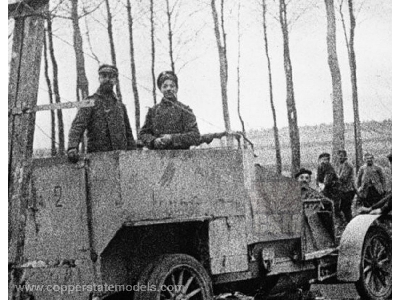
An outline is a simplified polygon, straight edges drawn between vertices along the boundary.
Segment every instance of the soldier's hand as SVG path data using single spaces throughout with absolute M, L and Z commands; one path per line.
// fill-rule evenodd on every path
M 371 208 L 363 207 L 363 206 L 358 209 L 358 214 L 367 214 L 371 212 Z
M 79 156 L 78 149 L 74 148 L 70 149 L 69 149 L 67 153 L 68 159 L 71 163 L 77 163 L 79 160 Z
M 172 135 L 166 134 L 160 137 L 155 139 L 154 141 L 154 145 L 155 149 L 164 149 L 168 147 L 172 142 Z
M 371 211 L 370 212 L 371 215 L 377 215 L 382 214 L 382 210 L 379 208 L 377 209 L 375 209 Z
M 164 149 L 166 145 L 161 138 L 156 138 L 154 141 L 154 148 L 157 149 Z
M 162 135 L 161 138 L 162 142 L 166 145 L 167 145 L 172 142 L 172 135 L 168 134 L 164 134 L 166 135 Z

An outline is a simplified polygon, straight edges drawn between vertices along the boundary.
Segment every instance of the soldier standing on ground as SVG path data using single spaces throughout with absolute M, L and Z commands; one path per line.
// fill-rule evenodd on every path
M 375 204 L 368 208 L 363 207 L 361 210 L 362 213 L 379 214 L 387 214 L 392 211 L 392 193 L 390 190 L 385 197 Z M 387 157 L 390 163 L 390 167 L 392 164 L 392 154 L 390 153 Z
M 365 164 L 359 169 L 357 176 L 356 184 L 357 188 L 357 197 L 355 197 L 355 214 L 361 205 L 364 207 L 369 208 L 378 202 L 385 194 L 385 185 L 386 183 L 382 168 L 379 166 L 374 164 L 374 156 L 369 153 L 364 153 L 364 160 Z
M 88 107 L 80 108 L 73 122 L 69 133 L 68 158 L 71 162 L 76 163 L 79 159 L 79 153 L 78 149 L 85 130 L 87 130 L 87 136 L 88 140 L 87 147 L 87 152 L 94 152 L 120 150 L 131 150 L 136 148 L 126 109 L 114 93 L 113 88 L 116 83 L 118 74 L 118 70 L 115 66 L 109 65 L 103 65 L 98 69 L 100 86 L 94 95 L 87 97 L 88 100 L 93 98 L 95 102 L 93 107 Z
M 191 109 L 177 100 L 178 82 L 177 76 L 171 71 L 165 71 L 158 76 L 157 85 L 163 95 L 161 102 L 150 108 L 146 116 L 145 122 L 139 133 L 140 139 L 148 149 L 188 149 L 192 146 L 200 144 L 200 135 L 197 124 L 196 118 Z
M 348 162 L 347 156 L 347 152 L 344 150 L 338 150 L 339 162 L 339 166 L 337 172 L 339 184 L 339 188 L 341 192 L 341 198 L 340 209 L 343 213 L 347 222 L 349 222 L 352 218 L 352 213 L 351 208 L 353 199 L 355 194 L 354 177 L 354 169 L 351 163 Z
M 330 153 L 321 153 L 318 158 L 319 165 L 317 171 L 317 186 L 320 186 L 320 189 L 323 195 L 330 199 L 334 202 L 335 213 L 336 217 L 340 215 L 340 203 L 341 193 L 339 189 L 339 184 L 338 177 L 330 161 Z

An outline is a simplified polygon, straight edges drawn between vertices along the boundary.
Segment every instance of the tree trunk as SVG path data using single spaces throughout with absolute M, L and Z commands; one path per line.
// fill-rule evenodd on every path
M 49 103 L 53 105 L 53 94 L 51 82 L 49 75 L 49 69 L 47 47 L 47 43 L 45 35 L 43 39 L 44 65 L 44 73 L 46 82 L 48 89 Z M 56 139 L 55 134 L 55 114 L 54 110 L 50 110 L 51 124 L 51 156 L 56 156 L 57 152 L 55 140 Z
M 75 54 L 76 62 L 77 81 L 76 92 L 77 101 L 87 98 L 89 94 L 89 87 L 88 80 L 86 75 L 84 54 L 82 37 L 79 24 L 78 9 L 78 0 L 71 0 L 71 17 L 73 25 L 73 42 Z M 84 154 L 86 151 L 86 147 L 87 143 L 86 138 L 86 132 L 81 143 L 81 150 Z
M 348 46 L 349 61 L 351 73 L 352 93 L 353 106 L 354 122 L 354 131 L 355 145 L 356 167 L 357 172 L 363 162 L 361 127 L 360 123 L 358 103 L 357 73 L 356 70 L 356 58 L 354 48 L 354 35 L 356 23 L 355 20 L 353 8 L 353 0 L 348 0 L 349 13 L 350 19 L 350 38 Z
M 151 36 L 151 62 L 152 60 L 151 67 L 152 78 L 153 90 L 152 88 L 153 93 L 153 97 L 154 105 L 157 103 L 156 94 L 156 85 L 155 66 L 155 38 L 154 33 L 155 29 L 154 16 L 154 0 L 150 0 L 150 18 L 151 28 L 150 32 Z
M 228 65 L 226 53 L 226 36 L 224 26 L 224 17 L 223 6 L 224 0 L 221 0 L 221 25 L 219 21 L 218 16 L 215 4 L 215 0 L 211 0 L 212 15 L 214 22 L 214 28 L 217 45 L 219 55 L 220 67 L 220 80 L 222 100 L 223 111 L 223 115 L 225 126 L 225 131 L 231 131 L 228 102 L 227 84 L 228 80 Z M 228 146 L 232 146 L 232 139 L 228 139 Z
M 136 71 L 136 67 L 134 55 L 133 31 L 133 20 L 131 12 L 131 4 L 130 0 L 127 0 L 127 12 L 128 22 L 129 34 L 130 56 L 131 66 L 132 84 L 132 88 L 134 96 L 135 110 L 135 124 L 137 137 L 139 136 L 140 126 L 140 106 L 139 95 L 137 86 Z
M 266 12 L 267 14 L 266 5 L 266 0 L 263 0 L 262 4 L 263 12 L 263 29 L 264 35 L 265 49 L 268 65 L 269 90 L 270 102 L 273 119 L 274 124 L 273 128 L 275 145 L 276 163 L 276 169 L 278 174 L 282 174 L 282 166 L 281 151 L 279 137 L 279 131 L 277 125 L 276 111 L 275 108 L 273 96 L 272 73 L 271 62 L 270 60 L 269 49 L 266 20 Z
M 8 284 L 9 290 L 8 299 L 23 299 L 23 291 L 17 290 L 18 286 L 25 284 L 26 270 L 19 267 L 27 261 L 24 256 L 25 246 L 26 223 L 28 218 L 28 207 L 30 188 L 31 160 L 32 156 L 36 114 L 31 112 L 18 113 L 20 114 L 9 113 L 8 118 L 8 135 L 9 150 L 8 173 L 8 271 Z M 8 99 L 9 110 L 21 108 L 31 108 L 36 106 L 39 83 L 42 48 L 44 29 L 44 20 L 42 14 L 47 12 L 48 5 L 40 6 L 35 12 L 21 5 L 21 16 L 18 11 L 14 11 L 15 22 L 9 78 Z
M 47 21 L 47 30 L 49 42 L 49 50 L 52 63 L 53 75 L 53 84 L 55 99 L 55 103 L 61 103 L 61 99 L 59 91 L 58 78 L 58 65 L 55 56 L 53 42 L 52 25 L 52 21 L 51 16 L 48 16 Z M 59 155 L 64 155 L 65 151 L 65 137 L 64 132 L 63 113 L 61 109 L 57 110 L 58 132 L 58 139 L 59 147 L 58 151 Z
M 87 17 L 89 13 L 86 10 L 84 5 L 83 8 L 83 12 L 85 16 L 84 18 L 85 24 L 85 30 L 86 28 L 85 37 L 86 35 L 88 45 L 92 56 L 100 66 L 100 62 L 101 63 L 97 55 L 94 53 L 91 40 L 89 26 L 87 19 Z
M 89 91 L 88 81 L 86 76 L 85 67 L 85 62 L 83 49 L 83 45 L 81 33 L 79 25 L 78 8 L 78 0 L 71 0 L 71 17 L 73 25 L 73 40 L 74 48 L 76 59 L 77 81 L 77 101 L 79 101 L 88 97 Z
M 172 14 L 172 11 L 170 11 L 170 5 L 169 0 L 166 0 L 167 12 L 168 30 L 169 49 L 169 53 L 171 66 L 171 70 L 175 73 L 175 64 L 173 54 L 173 41 L 172 22 L 171 18 Z
M 241 85 L 240 70 L 241 50 L 240 28 L 240 0 L 238 3 L 238 16 L 237 20 L 238 40 L 238 51 L 237 72 L 237 108 L 239 120 L 240 120 L 243 134 L 246 136 L 246 131 L 244 122 L 241 113 L 241 98 L 240 93 Z M 247 143 L 248 142 L 244 141 L 244 147 L 246 150 L 247 146 Z
M 292 76 L 292 69 L 289 46 L 289 41 L 286 4 L 285 0 L 280 0 L 280 8 L 279 12 L 280 16 L 280 21 L 283 37 L 284 60 L 284 64 L 286 79 L 287 96 L 286 100 L 287 108 L 288 119 L 290 139 L 291 147 L 291 172 L 293 176 L 299 169 L 300 167 L 300 144 L 299 131 L 297 121 L 297 114 L 295 102 L 293 81 Z
M 338 161 L 337 151 L 345 148 L 345 139 L 344 135 L 345 133 L 342 90 L 341 81 L 341 76 L 337 54 L 336 49 L 336 27 L 334 1 L 332 0 L 325 0 L 325 4 L 327 13 L 327 40 L 328 62 L 331 74 L 333 91 L 332 97 L 333 119 L 333 131 L 332 148 L 333 164 L 336 165 Z
M 117 67 L 117 64 L 115 46 L 113 35 L 112 18 L 111 10 L 110 7 L 109 0 L 105 0 L 106 7 L 107 11 L 107 28 L 109 39 L 110 49 L 112 64 Z M 122 96 L 120 88 L 119 78 L 117 78 L 116 89 L 116 93 L 119 100 L 122 101 Z

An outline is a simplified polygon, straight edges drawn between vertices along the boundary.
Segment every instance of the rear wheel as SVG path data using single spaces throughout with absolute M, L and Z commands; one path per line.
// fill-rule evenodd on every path
M 146 291 L 135 292 L 134 300 L 204 300 L 213 298 L 211 279 L 201 264 L 191 256 L 183 254 L 171 254 L 161 256 L 149 265 L 143 272 L 138 281 L 138 286 L 145 286 Z
M 364 241 L 360 267 L 360 278 L 356 284 L 357 289 L 362 299 L 375 300 L 383 300 L 390 299 L 392 294 L 392 263 L 391 240 L 386 231 L 379 227 L 372 227 L 368 232 Z

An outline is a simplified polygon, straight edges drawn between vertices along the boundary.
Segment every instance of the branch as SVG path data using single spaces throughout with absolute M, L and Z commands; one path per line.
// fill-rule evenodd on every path
M 88 11 L 82 15 L 80 16 L 78 16 L 78 20 L 81 18 L 86 16 L 87 15 L 92 13 L 98 9 L 98 8 L 106 1 L 104 0 L 100 2 L 95 8 L 90 11 Z
M 84 19 L 85 21 L 86 32 L 85 34 L 87 38 L 88 43 L 91 53 L 97 62 L 99 65 L 100 63 L 100 61 L 97 55 L 94 53 L 91 41 L 90 35 L 89 28 L 86 16 Z M 84 5 L 83 4 L 83 10 L 85 14 L 86 10 L 86 9 Z
M 192 58 L 194 59 L 188 60 L 179 68 L 177 73 L 180 73 L 181 70 L 185 68 L 183 67 L 186 67 L 188 64 L 193 62 L 200 58 L 200 56 L 195 56 L 197 57 Z
M 51 10 L 50 13 L 52 13 L 58 9 L 58 7 L 66 0 L 60 0 L 58 4 L 54 7 L 55 8 Z
M 341 18 L 342 25 L 345 37 L 346 44 L 348 52 L 349 52 L 349 40 L 347 34 L 347 30 L 342 9 L 343 5 L 343 0 L 340 1 L 339 11 Z

